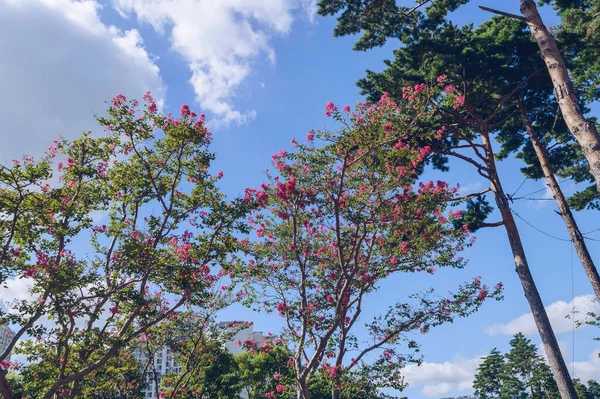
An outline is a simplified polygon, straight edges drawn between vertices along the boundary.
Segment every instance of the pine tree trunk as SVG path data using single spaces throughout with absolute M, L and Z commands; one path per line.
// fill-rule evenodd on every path
M 517 273 L 530 308 L 556 382 L 562 399 L 578 399 L 572 382 L 545 309 L 529 268 L 522 243 L 509 203 L 498 176 L 487 126 L 483 126 L 480 132 L 483 144 L 486 149 L 486 164 L 491 182 L 491 187 L 494 194 L 496 203 L 501 214 L 514 258 Z
M 543 145 L 539 140 L 531 122 L 527 116 L 524 109 L 519 105 L 521 116 L 541 166 L 542 170 L 559 208 L 561 216 L 565 222 L 572 241 L 586 273 L 590 281 L 597 298 L 600 300 L 600 277 L 588 250 L 587 246 L 569 207 L 566 199 L 552 171 L 546 150 Z
M 566 66 L 554 39 L 544 24 L 533 0 L 520 0 L 521 10 L 531 30 L 531 34 L 538 44 L 543 59 L 546 65 L 555 89 L 555 94 L 563 116 L 567 126 L 580 145 L 583 153 L 590 165 L 590 171 L 597 184 L 598 191 L 600 191 L 600 136 L 594 124 L 586 120 L 578 104 L 578 100 Z

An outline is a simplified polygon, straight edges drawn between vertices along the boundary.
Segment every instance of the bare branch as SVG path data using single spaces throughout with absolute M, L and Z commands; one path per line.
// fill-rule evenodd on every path
M 528 23 L 527 18 L 526 18 L 522 16 L 502 11 L 487 7 L 483 6 L 479 6 L 479 8 L 485 11 L 515 19 L 520 20 Z

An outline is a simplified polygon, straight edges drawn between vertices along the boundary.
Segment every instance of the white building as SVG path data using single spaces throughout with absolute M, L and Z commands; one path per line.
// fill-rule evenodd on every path
M 166 374 L 172 372 L 180 372 L 180 367 L 175 360 L 172 352 L 170 348 L 164 347 L 161 351 L 157 352 L 154 357 L 154 369 L 151 364 L 147 369 L 145 379 L 146 382 L 142 391 L 144 396 L 143 397 L 147 399 L 157 399 L 156 390 L 157 392 L 155 381 L 158 381 L 159 387 L 162 377 Z M 136 349 L 133 355 L 145 365 L 148 359 L 147 355 L 140 349 Z M 156 380 L 154 374 L 155 370 L 156 372 Z
M 0 354 L 4 352 L 5 350 L 10 344 L 15 335 L 15 331 L 14 333 L 7 325 L 0 325 Z M 11 355 L 10 352 L 8 356 L 5 360 L 10 360 Z
M 234 355 L 238 355 L 246 351 L 242 347 L 238 342 L 243 343 L 248 340 L 253 340 L 257 342 L 259 346 L 264 341 L 265 337 L 261 331 L 253 331 L 253 325 L 245 329 L 241 330 L 229 341 L 224 344 L 225 348 Z M 230 322 L 223 322 L 219 324 L 222 326 L 230 324 Z
M 156 372 L 156 380 L 154 377 L 154 370 L 151 365 L 148 367 L 145 379 L 146 383 L 142 391 L 145 399 L 158 399 L 155 381 L 158 381 L 160 387 L 161 378 L 166 374 L 172 372 L 179 372 L 181 368 L 174 359 L 174 355 L 170 348 L 166 347 L 154 355 L 154 364 Z M 241 345 L 237 344 L 238 340 L 242 344 L 247 340 L 254 340 L 260 345 L 265 338 L 261 331 L 253 331 L 252 324 L 251 326 L 238 332 L 231 340 L 225 343 L 225 348 L 234 355 L 242 354 L 245 351 Z M 145 353 L 140 349 L 136 349 L 133 355 L 145 365 L 148 359 Z M 224 322 L 219 325 L 224 326 L 230 324 L 229 322 Z M 247 397 L 243 392 L 241 397 Z

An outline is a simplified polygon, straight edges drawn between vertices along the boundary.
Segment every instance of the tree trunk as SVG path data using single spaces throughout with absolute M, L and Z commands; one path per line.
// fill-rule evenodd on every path
M 533 399 L 535 398 L 534 393 L 533 384 L 532 386 L 531 379 L 531 365 L 529 371 L 528 369 L 527 378 L 527 384 L 529 385 L 530 389 L 531 399 Z
M 546 150 L 543 145 L 539 140 L 531 122 L 520 104 L 519 105 L 521 116 L 541 166 L 542 170 L 559 208 L 561 216 L 565 222 L 570 236 L 581 262 L 594 290 L 596 296 L 600 301 L 600 276 L 590 255 L 583 237 L 568 205 L 565 197 L 552 171 Z
M 520 0 L 522 14 L 525 16 L 533 37 L 539 45 L 541 55 L 546 65 L 554 86 L 556 98 L 567 126 L 580 145 L 583 153 L 590 165 L 590 172 L 596 181 L 598 190 L 600 192 L 600 136 L 594 124 L 586 120 L 578 104 L 578 100 L 566 66 L 554 39 L 544 24 L 533 0 Z
M 305 380 L 300 380 L 298 381 L 297 382 L 297 399 L 310 399 L 310 395 L 308 389 L 308 387 Z
M 334 399 L 339 399 L 340 397 L 340 390 L 335 387 L 335 385 L 341 385 L 340 382 L 340 376 L 338 375 L 336 375 L 334 386 L 332 390 L 331 398 Z
M 561 395 L 562 399 L 578 399 L 572 382 L 545 309 L 529 268 L 520 236 L 512 213 L 498 176 L 487 126 L 482 126 L 481 133 L 482 141 L 486 150 L 486 164 L 491 182 L 491 187 L 494 194 L 496 203 L 501 214 L 513 254 L 517 273 L 530 308 L 556 382 Z
M 13 397 L 12 392 L 7 380 L 6 379 L 7 371 L 3 370 L 0 369 L 0 398 L 5 399 L 13 399 Z

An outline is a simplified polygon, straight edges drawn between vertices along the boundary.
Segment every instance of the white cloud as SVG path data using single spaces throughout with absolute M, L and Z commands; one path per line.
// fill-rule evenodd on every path
M 0 286 L 0 305 L 11 312 L 15 310 L 10 309 L 9 305 L 16 301 L 20 302 L 25 300 L 29 302 L 32 301 L 33 297 L 29 291 L 33 285 L 33 281 L 30 279 L 13 278 L 15 279 L 8 279 L 5 283 L 5 287 Z
M 586 382 L 591 379 L 599 380 L 597 379 L 600 374 L 600 349 L 596 349 L 590 356 L 587 361 L 579 362 L 575 362 L 570 365 L 569 370 L 574 369 L 574 373 L 573 377 L 581 379 L 581 381 Z
M 557 301 L 545 307 L 552 326 L 555 333 L 567 332 L 573 330 L 573 318 L 567 318 L 571 313 L 573 305 L 575 305 L 576 319 L 581 320 L 585 319 L 586 313 L 589 312 L 597 311 L 597 307 L 594 295 L 589 294 L 575 297 L 571 302 Z M 506 323 L 498 323 L 488 327 L 486 332 L 490 335 L 504 334 L 511 335 L 521 332 L 524 334 L 535 334 L 537 330 L 531 313 L 526 313 Z
M 479 357 L 470 359 L 458 358 L 453 362 L 447 361 L 442 363 L 428 362 L 424 362 L 421 366 L 413 365 L 409 365 L 403 370 L 402 374 L 411 387 L 421 387 L 421 393 L 423 396 L 434 397 L 445 395 L 451 392 L 472 391 L 472 382 L 481 358 Z
M 306 16 L 310 22 L 314 22 L 317 11 L 317 4 L 318 0 L 301 0 L 301 4 L 303 9 L 305 10 Z
M 421 366 L 409 365 L 403 370 L 403 375 L 410 386 L 420 388 L 420 392 L 423 396 L 430 397 L 439 397 L 447 395 L 468 394 L 473 393 L 472 383 L 478 367 L 483 357 L 478 357 L 467 359 L 457 357 L 453 362 L 448 361 L 440 363 L 430 362 L 424 362 Z M 586 382 L 591 379 L 597 379 L 600 374 L 600 349 L 596 349 L 590 355 L 589 360 L 567 364 L 570 373 L 574 370 L 573 378 L 579 378 L 584 382 Z
M 0 150 L 0 164 L 14 158 L 20 158 L 22 154 L 39 155 L 57 137 L 74 138 L 84 131 L 97 129 L 93 114 L 101 114 L 106 108 L 106 102 L 119 93 L 132 97 L 140 98 L 146 90 L 151 90 L 159 100 L 164 96 L 164 88 L 158 67 L 144 48 L 139 34 L 135 29 L 123 32 L 112 26 L 105 25 L 98 16 L 99 5 L 93 0 L 0 0 L 0 52 L 3 56 L 0 65 L 0 84 L 2 95 L 0 102 L 3 144 Z
M 39 295 L 32 295 L 30 291 L 34 284 L 33 279 L 18 278 L 17 277 L 6 280 L 4 286 L 0 285 L 0 308 L 4 308 L 8 313 L 17 314 L 16 306 L 23 301 L 30 303 L 39 299 Z M 109 308 L 113 304 L 109 302 L 103 308 L 99 316 L 94 325 L 98 326 L 102 326 L 106 321 L 109 316 Z M 45 314 L 37 320 L 35 324 L 51 328 L 56 326 L 55 321 L 50 320 Z M 76 324 L 79 328 L 83 328 L 89 319 L 86 317 L 76 317 Z M 89 289 L 93 286 L 88 286 L 82 290 L 85 295 L 89 295 Z M 19 326 L 14 325 L 10 327 L 14 330 L 19 330 Z M 23 337 L 28 337 L 26 333 Z
M 186 62 L 191 72 L 190 82 L 194 90 L 198 101 L 203 108 L 213 113 L 219 121 L 225 123 L 236 122 L 240 124 L 255 117 L 256 112 L 252 110 L 240 111 L 233 105 L 232 98 L 236 96 L 239 87 L 251 73 L 253 64 L 260 56 L 265 57 L 271 63 L 275 63 L 275 53 L 269 43 L 272 36 L 284 36 L 290 31 L 294 16 L 294 10 L 301 9 L 312 16 L 316 9 L 315 0 L 117 0 L 113 0 L 114 6 L 124 18 L 133 13 L 140 22 L 149 24 L 158 32 L 163 34 L 167 31 L 173 50 L 180 54 Z
M 475 193 L 482 191 L 483 191 L 483 185 L 481 182 L 477 181 L 476 182 L 468 183 L 464 185 L 461 185 L 458 190 L 458 194 L 462 196 Z
M 555 204 L 555 202 L 551 200 L 555 199 L 554 198 L 553 193 L 551 189 L 547 184 L 544 179 L 543 183 L 543 191 L 535 194 L 530 197 L 539 199 L 535 201 L 529 201 L 532 206 L 536 209 L 541 209 L 549 207 Z

